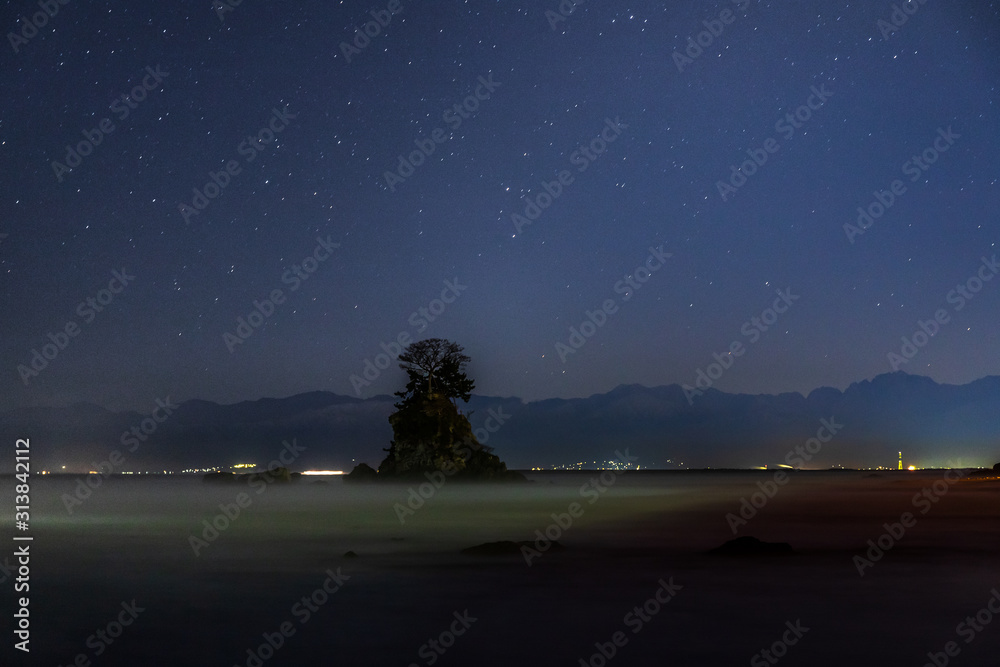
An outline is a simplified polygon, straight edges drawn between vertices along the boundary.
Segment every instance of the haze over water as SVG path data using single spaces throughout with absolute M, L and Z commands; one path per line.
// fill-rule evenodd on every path
M 134 601 L 146 610 L 94 664 L 148 664 L 152 646 L 163 661 L 203 665 L 243 665 L 264 634 L 290 620 L 296 631 L 267 664 L 295 665 L 335 656 L 349 665 L 428 664 L 417 652 L 464 610 L 477 619 L 441 658 L 441 664 L 572 664 L 621 629 L 628 635 L 619 664 L 743 664 L 798 619 L 811 630 L 789 652 L 786 664 L 837 665 L 849 659 L 863 664 L 912 665 L 953 637 L 956 622 L 985 604 L 996 581 L 997 533 L 984 529 L 1000 515 L 996 482 L 964 482 L 950 487 L 926 515 L 920 515 L 911 497 L 941 478 L 941 471 L 872 475 L 858 472 L 795 473 L 738 533 L 792 544 L 796 555 L 742 561 L 704 555 L 734 536 L 725 517 L 774 477 L 774 471 L 603 474 L 596 472 L 530 474 L 530 485 L 484 486 L 447 482 L 418 504 L 407 485 L 343 486 L 340 478 L 256 491 L 243 485 L 207 485 L 198 478 L 111 478 L 69 516 L 59 497 L 73 488 L 75 478 L 37 479 L 32 613 L 38 618 L 35 660 L 68 665 L 77 653 L 94 654 L 86 639 L 113 618 L 122 601 Z M 919 516 L 916 525 L 861 578 L 852 560 L 906 509 Z M 497 540 L 537 541 L 536 532 L 555 534 L 565 550 L 539 549 L 529 565 L 521 554 L 491 558 L 460 555 L 460 549 Z M 684 586 L 637 634 L 622 624 L 627 612 L 656 593 L 660 579 Z M 323 584 L 327 570 L 350 577 L 304 624 L 297 602 Z M 999 625 L 963 648 L 964 664 L 984 664 L 1000 645 Z M 231 508 L 241 491 L 251 499 L 232 522 L 220 521 L 220 504 Z M 227 526 L 194 553 L 190 536 L 206 537 L 204 520 Z M 580 506 L 569 527 L 555 529 L 554 513 L 564 524 L 574 502 Z M 417 507 L 409 514 L 393 507 Z

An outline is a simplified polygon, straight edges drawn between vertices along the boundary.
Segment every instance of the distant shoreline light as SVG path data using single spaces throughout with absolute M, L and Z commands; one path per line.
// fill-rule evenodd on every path
M 309 471 L 304 471 L 300 474 L 305 475 L 342 475 L 346 472 L 339 470 L 311 470 Z

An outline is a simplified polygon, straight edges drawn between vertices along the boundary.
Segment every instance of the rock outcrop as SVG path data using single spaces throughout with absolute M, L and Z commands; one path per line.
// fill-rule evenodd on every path
M 344 481 L 350 483 L 367 483 L 377 481 L 378 475 L 377 471 L 366 463 L 362 463 L 355 466 L 353 470 L 344 477 Z
M 365 464 L 358 465 L 347 477 L 350 481 L 398 480 L 417 479 L 424 481 L 428 474 L 443 474 L 447 477 L 467 481 L 483 480 L 492 481 L 523 481 L 524 477 L 519 473 L 507 470 L 506 465 L 492 452 L 477 441 L 468 420 L 450 400 L 440 394 L 430 394 L 407 402 L 389 417 L 394 436 L 386 455 L 374 476 L 370 467 Z

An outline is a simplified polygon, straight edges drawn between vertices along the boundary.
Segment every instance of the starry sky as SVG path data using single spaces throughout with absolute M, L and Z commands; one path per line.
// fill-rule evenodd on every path
M 63 405 L 79 401 L 149 412 L 157 397 L 228 402 L 320 390 L 365 397 L 402 389 L 405 376 L 388 359 L 396 342 L 440 336 L 463 344 L 480 394 L 541 398 L 587 396 L 625 383 L 694 385 L 701 370 L 723 391 L 770 393 L 846 385 L 897 369 L 956 384 L 999 373 L 996 269 L 999 137 L 996 100 L 1000 69 L 1000 7 L 986 0 L 914 3 L 894 17 L 893 2 L 723 2 L 410 2 L 180 3 L 70 2 L 49 18 L 30 0 L 3 9 L 0 127 L 0 271 L 2 287 L 2 405 Z M 921 323 L 933 333 L 903 356 Z

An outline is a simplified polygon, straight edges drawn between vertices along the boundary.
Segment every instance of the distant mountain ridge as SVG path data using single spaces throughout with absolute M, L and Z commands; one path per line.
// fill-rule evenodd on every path
M 1000 376 L 989 376 L 964 385 L 942 385 L 926 377 L 894 372 L 851 384 L 845 391 L 821 386 L 805 396 L 794 392 L 771 395 L 728 394 L 711 388 L 689 403 L 680 385 L 657 386 L 625 385 L 584 398 L 525 401 L 515 397 L 475 396 L 460 408 L 468 415 L 478 437 L 516 468 L 611 460 L 616 450 L 628 448 L 642 466 L 669 468 L 771 466 L 784 462 L 786 452 L 815 435 L 822 419 L 832 419 L 844 426 L 810 461 L 808 467 L 896 465 L 898 451 L 916 465 L 991 465 L 1000 460 Z M 21 408 L 0 413 L 0 432 L 6 441 L 31 437 L 33 469 L 87 470 L 117 448 L 126 458 L 121 470 L 179 469 L 240 463 L 267 463 L 282 450 L 282 441 L 294 439 L 306 449 L 295 468 L 349 469 L 357 462 L 379 463 L 393 435 L 387 419 L 394 410 L 392 396 L 384 395 L 360 399 L 317 390 L 285 398 L 265 398 L 226 405 L 200 400 L 184 401 L 156 420 L 136 412 L 114 412 L 89 403 L 60 408 Z M 0 471 L 10 472 L 14 463 L 3 460 Z

